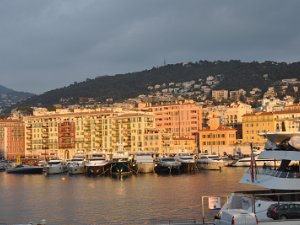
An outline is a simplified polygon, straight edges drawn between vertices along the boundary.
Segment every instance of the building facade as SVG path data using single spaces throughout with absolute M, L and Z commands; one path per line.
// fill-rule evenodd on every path
M 162 130 L 163 133 L 167 133 L 171 135 L 176 138 L 189 138 L 194 139 L 195 135 L 202 127 L 202 116 L 201 107 L 193 102 L 182 102 L 175 104 L 168 104 L 151 106 L 145 108 L 154 113 L 155 119 L 155 127 Z
M 215 129 L 207 128 L 204 129 L 199 132 L 199 141 L 200 149 L 202 153 L 204 152 L 212 154 L 224 155 L 226 151 L 226 154 L 232 151 L 234 146 L 236 143 L 236 131 L 234 128 L 223 126 L 219 126 L 219 127 Z
M 14 160 L 18 158 L 24 158 L 25 156 L 25 151 L 24 144 L 25 140 L 24 129 L 24 125 L 23 121 L 19 120 L 0 120 L 0 158 L 2 158 L 10 160 Z

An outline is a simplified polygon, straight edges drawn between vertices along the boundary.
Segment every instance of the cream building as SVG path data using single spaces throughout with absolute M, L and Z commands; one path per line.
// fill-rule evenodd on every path
M 87 154 L 102 151 L 115 152 L 120 144 L 127 150 L 131 152 L 141 151 L 145 150 L 145 140 L 147 129 L 153 129 L 155 125 L 153 114 L 149 112 L 123 111 L 119 109 L 106 109 L 88 110 L 82 110 L 78 109 L 73 111 L 67 110 L 58 110 L 54 112 L 42 111 L 35 112 L 33 116 L 24 117 L 25 129 L 25 155 L 32 157 L 46 157 L 44 158 L 56 157 L 68 159 L 77 153 L 83 153 Z M 152 148 L 159 152 L 159 140 L 157 146 Z

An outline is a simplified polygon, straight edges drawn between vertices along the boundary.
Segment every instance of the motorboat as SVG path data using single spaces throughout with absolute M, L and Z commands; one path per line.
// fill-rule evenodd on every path
M 260 168 L 255 167 L 255 163 L 253 162 L 250 167 L 240 180 L 240 183 L 259 187 L 261 190 L 238 191 L 231 194 L 226 205 L 223 206 L 221 210 L 232 209 L 241 209 L 256 213 L 258 221 L 263 221 L 274 220 L 268 217 L 267 213 L 269 208 L 276 204 L 295 203 L 300 204 L 300 169 L 299 165 L 300 159 L 300 149 L 298 149 L 300 137 L 300 132 L 290 133 L 286 136 L 286 132 L 275 132 L 264 134 L 267 139 L 264 151 L 261 152 L 258 157 L 260 159 L 274 159 L 274 164 L 272 167 Z M 290 224 L 286 220 L 284 224 Z M 299 222 L 294 224 L 300 224 L 300 220 Z M 279 161 L 281 163 L 275 163 Z
M 85 160 L 85 156 L 83 155 L 75 155 L 69 162 L 67 166 L 68 168 L 68 173 L 71 175 L 79 174 L 83 174 L 85 171 L 85 164 L 84 166 Z
M 43 172 L 43 167 L 39 166 L 34 166 L 26 165 L 20 164 L 22 165 L 17 165 L 14 167 L 8 168 L 6 169 L 6 173 L 23 174 L 42 174 Z
M 105 153 L 97 153 L 89 155 L 85 163 L 85 173 L 88 175 L 104 175 L 109 172 L 110 166 L 110 160 L 108 160 Z
M 66 162 L 60 159 L 51 159 L 51 161 L 50 159 L 45 167 L 44 166 L 44 171 L 46 175 L 57 174 L 61 174 L 67 172 L 68 170 Z
M 226 164 L 226 162 L 221 158 L 217 155 L 209 154 L 200 154 L 198 159 L 197 160 L 197 165 L 199 169 L 210 170 L 221 170 Z
M 165 156 L 166 157 L 162 156 L 164 157 L 160 157 L 156 160 L 156 164 L 154 169 L 155 173 L 168 173 L 166 174 L 179 173 L 180 171 L 180 167 L 182 163 L 178 161 L 173 157 Z
M 175 155 L 175 159 L 181 163 L 180 171 L 183 172 L 194 172 L 198 170 L 196 162 L 196 158 L 194 154 L 180 152 Z
M 137 164 L 137 172 L 140 173 L 152 173 L 154 169 L 154 165 L 153 158 L 151 153 L 136 153 L 134 156 L 135 163 Z
M 254 156 L 256 167 L 262 167 L 266 166 L 269 167 L 273 165 L 274 163 L 274 159 L 264 159 L 259 157 L 259 155 L 255 156 Z M 251 163 L 251 157 L 246 157 L 233 161 L 230 165 L 230 166 L 235 167 L 249 167 Z M 278 163 L 280 163 L 279 161 Z
M 133 168 L 132 161 L 129 157 L 129 155 L 127 151 L 119 150 L 115 152 L 112 157 L 111 168 L 111 173 L 114 175 L 129 175 L 131 174 L 136 171 Z

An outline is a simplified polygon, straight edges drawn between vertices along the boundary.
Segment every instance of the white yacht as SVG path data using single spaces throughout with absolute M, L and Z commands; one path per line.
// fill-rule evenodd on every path
M 64 173 L 68 171 L 66 162 L 62 160 L 58 159 L 51 159 L 44 168 L 45 174 L 48 175 L 55 174 L 59 174 Z
M 177 161 L 174 157 L 170 157 L 166 156 L 167 157 L 161 157 L 157 159 L 156 164 L 154 170 L 157 173 L 166 173 L 170 174 L 174 172 L 180 172 L 180 170 L 181 162 Z
M 270 167 L 271 166 L 274 164 L 274 159 L 270 159 L 260 158 L 258 154 L 256 157 L 255 155 L 255 163 L 257 167 L 261 167 L 266 166 Z M 246 157 L 239 159 L 233 162 L 230 166 L 237 167 L 249 167 L 251 163 L 251 157 Z M 280 163 L 279 161 L 278 163 Z
M 300 171 L 299 167 L 300 157 L 300 132 L 293 133 L 283 132 L 278 132 L 265 134 L 265 135 L 268 140 L 266 144 L 265 149 L 259 156 L 260 159 L 267 159 L 274 158 L 276 161 L 280 161 L 280 164 L 274 163 L 273 168 L 255 168 L 252 166 L 242 178 L 240 183 L 247 184 L 256 185 L 257 187 L 264 188 L 264 190 L 243 191 L 232 193 L 227 204 L 223 206 L 222 210 L 225 210 L 229 208 L 233 208 L 235 209 L 239 208 L 256 213 L 258 220 L 261 221 L 273 220 L 267 216 L 268 209 L 272 204 L 297 202 L 300 203 Z
M 199 169 L 212 170 L 221 170 L 226 164 L 226 162 L 221 158 L 217 155 L 201 154 L 199 154 L 199 158 L 197 160 L 197 165 Z
M 108 158 L 107 160 L 106 154 L 102 153 L 95 153 L 97 154 L 92 154 L 90 155 L 85 163 L 85 173 L 88 175 L 104 175 L 108 172 L 110 164 L 110 160 Z
M 181 152 L 175 155 L 175 159 L 180 162 L 181 162 L 181 169 L 180 167 L 181 172 L 194 172 L 198 170 L 196 163 L 196 161 L 195 156 L 189 153 L 185 153 Z
M 83 155 L 76 155 L 71 159 L 73 160 L 69 161 L 68 166 L 68 173 L 71 175 L 79 174 L 83 174 L 85 171 L 85 156 Z
M 134 159 L 137 165 L 137 169 L 138 173 L 152 173 L 154 169 L 154 165 L 153 158 L 151 153 L 146 153 L 142 152 L 144 153 L 137 153 L 134 155 Z

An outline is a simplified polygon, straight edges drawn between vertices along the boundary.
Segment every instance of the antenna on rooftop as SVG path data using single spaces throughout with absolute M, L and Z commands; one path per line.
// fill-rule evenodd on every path
M 166 60 L 164 56 L 164 67 L 166 64 Z

